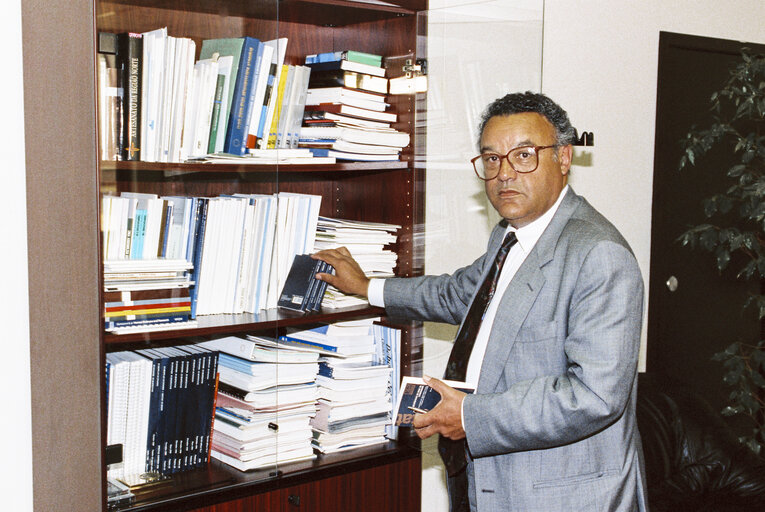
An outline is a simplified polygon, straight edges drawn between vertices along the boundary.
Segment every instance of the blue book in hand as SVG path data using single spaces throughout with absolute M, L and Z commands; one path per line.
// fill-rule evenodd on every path
M 422 378 L 417 377 L 405 376 L 402 380 L 397 401 L 397 405 L 395 410 L 396 414 L 394 425 L 404 427 L 411 427 L 415 413 L 426 413 L 436 406 L 441 401 L 441 395 L 435 390 L 426 384 Z M 456 389 L 465 393 L 472 393 L 475 388 L 464 382 L 441 380 L 446 384 Z

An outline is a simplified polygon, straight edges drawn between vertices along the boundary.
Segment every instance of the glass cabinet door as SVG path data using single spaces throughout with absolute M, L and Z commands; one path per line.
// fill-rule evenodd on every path
M 511 92 L 540 91 L 542 76 L 543 0 L 495 1 L 430 0 L 428 12 L 422 14 L 427 36 L 427 80 L 426 139 L 423 151 L 423 162 L 427 171 L 425 224 L 422 230 L 424 246 L 424 273 L 431 274 L 449 273 L 468 264 L 484 253 L 490 232 L 500 218 L 487 199 L 482 181 L 476 178 L 470 160 L 478 154 L 478 127 L 481 115 L 490 102 Z M 422 373 L 439 377 L 443 374 L 456 332 L 456 326 L 426 322 L 424 329 Z M 423 442 L 423 503 L 428 503 L 428 508 L 446 510 L 448 506 L 443 468 L 436 446 L 435 437 Z

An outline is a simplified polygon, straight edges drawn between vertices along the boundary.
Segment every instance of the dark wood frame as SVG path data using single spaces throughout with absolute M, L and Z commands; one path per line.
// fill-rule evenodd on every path
M 398 57 L 419 56 L 417 12 L 425 7 L 425 0 L 399 0 L 400 7 L 368 6 L 344 0 L 285 0 L 270 2 L 239 2 L 163 0 L 64 1 L 22 0 L 29 261 L 30 327 L 32 374 L 33 460 L 35 510 L 104 510 L 105 408 L 101 406 L 104 395 L 103 363 L 105 351 L 175 343 L 219 334 L 271 330 L 305 322 L 302 318 L 273 311 L 207 319 L 199 330 L 119 337 L 102 333 L 101 326 L 101 269 L 99 242 L 100 189 L 220 193 L 231 187 L 244 191 L 288 190 L 323 194 L 322 215 L 401 223 L 398 275 L 409 276 L 422 273 L 423 247 L 414 238 L 424 219 L 424 170 L 415 163 L 413 147 L 423 147 L 422 140 L 411 143 L 400 162 L 377 164 L 352 163 L 329 166 L 282 167 L 214 166 L 98 162 L 94 40 L 97 31 L 143 31 L 167 25 L 171 34 L 200 40 L 210 37 L 234 37 L 248 34 L 289 36 L 287 62 L 298 63 L 304 54 L 350 48 Z M 146 500 L 134 510 L 187 510 L 203 505 L 205 510 L 227 510 L 221 503 L 235 500 L 231 507 L 277 500 L 281 509 L 295 490 L 301 488 L 309 500 L 336 487 L 376 478 L 406 492 L 396 500 L 377 503 L 378 510 L 419 510 L 420 474 L 418 444 L 405 436 L 401 442 L 323 458 L 318 462 L 278 467 L 280 473 L 240 473 L 214 462 L 204 471 L 186 475 L 176 482 L 186 491 Z M 406 325 L 404 374 L 419 374 L 421 343 L 418 325 Z M 396 127 L 415 134 L 414 115 L 423 98 L 398 96 L 390 98 L 400 117 Z M 381 313 L 373 307 L 312 315 L 310 321 L 329 321 Z M 403 74 L 402 69 L 388 69 L 391 77 Z

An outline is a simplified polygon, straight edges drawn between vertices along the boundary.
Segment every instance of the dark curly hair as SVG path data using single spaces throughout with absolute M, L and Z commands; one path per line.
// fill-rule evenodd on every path
M 543 116 L 552 124 L 556 131 L 556 143 L 561 146 L 573 143 L 575 139 L 575 131 L 565 110 L 544 94 L 527 91 L 523 93 L 511 93 L 495 100 L 488 106 L 482 116 L 479 128 L 479 146 L 486 124 L 492 117 L 510 115 L 527 112 L 534 112 Z

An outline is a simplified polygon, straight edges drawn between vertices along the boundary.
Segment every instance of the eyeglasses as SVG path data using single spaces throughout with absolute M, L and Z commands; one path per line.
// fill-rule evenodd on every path
M 498 176 L 502 163 L 503 158 L 507 160 L 512 169 L 519 173 L 531 173 L 537 169 L 539 162 L 538 155 L 539 151 L 549 148 L 556 148 L 558 145 L 548 145 L 546 146 L 524 146 L 515 148 L 509 151 L 506 155 L 502 155 L 495 153 L 485 153 L 471 159 L 476 174 L 481 180 L 488 181 L 493 179 Z

